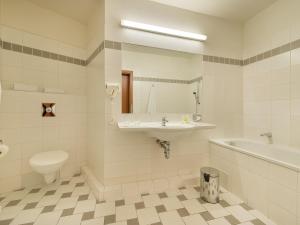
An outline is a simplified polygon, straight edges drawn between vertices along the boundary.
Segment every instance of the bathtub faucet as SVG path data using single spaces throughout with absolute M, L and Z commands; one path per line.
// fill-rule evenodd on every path
M 259 136 L 263 137 L 267 137 L 268 139 L 269 144 L 273 144 L 273 136 L 271 132 L 266 132 L 268 133 L 264 133 Z

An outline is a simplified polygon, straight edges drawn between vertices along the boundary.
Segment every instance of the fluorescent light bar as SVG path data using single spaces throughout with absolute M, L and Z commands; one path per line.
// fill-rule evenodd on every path
M 205 35 L 187 32 L 173 29 L 163 27 L 152 25 L 135 22 L 126 20 L 121 20 L 121 26 L 127 28 L 144 31 L 161 34 L 177 37 L 194 40 L 200 41 L 204 41 L 207 40 L 207 36 Z

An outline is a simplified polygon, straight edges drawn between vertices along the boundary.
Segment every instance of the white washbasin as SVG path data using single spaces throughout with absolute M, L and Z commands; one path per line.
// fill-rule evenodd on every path
M 176 139 L 178 136 L 190 134 L 192 132 L 196 130 L 203 129 L 208 129 L 215 128 L 216 126 L 212 124 L 204 123 L 201 122 L 197 123 L 193 122 L 187 123 L 179 122 L 181 121 L 175 122 L 168 122 L 167 121 L 166 126 L 162 126 L 161 122 L 141 122 L 137 121 L 135 122 L 131 122 L 125 121 L 127 122 L 119 122 L 118 125 L 119 128 L 124 131 L 138 131 L 147 133 L 150 136 L 160 140 L 169 141 Z

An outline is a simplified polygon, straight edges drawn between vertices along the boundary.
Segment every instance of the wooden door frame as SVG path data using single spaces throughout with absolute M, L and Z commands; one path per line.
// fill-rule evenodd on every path
M 133 71 L 127 70 L 122 70 L 122 76 L 125 75 L 125 76 L 129 76 L 130 85 L 129 86 L 129 108 L 130 113 L 133 113 Z

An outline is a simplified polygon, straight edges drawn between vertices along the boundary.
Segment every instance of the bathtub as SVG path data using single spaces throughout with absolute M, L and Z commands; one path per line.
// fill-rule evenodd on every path
M 274 221 L 277 225 L 297 225 L 297 221 L 300 221 L 300 191 L 300 150 L 294 149 L 289 147 L 263 143 L 245 139 L 212 139 L 210 142 L 210 158 L 211 166 L 217 168 L 220 172 L 221 185 L 240 198 L 253 208 L 257 209 L 265 214 L 269 218 Z
M 295 171 L 300 172 L 300 150 L 284 146 L 277 145 L 257 142 L 251 140 L 243 139 L 211 139 L 210 142 L 219 146 L 225 147 L 225 148 L 255 157 L 287 168 L 291 169 Z

